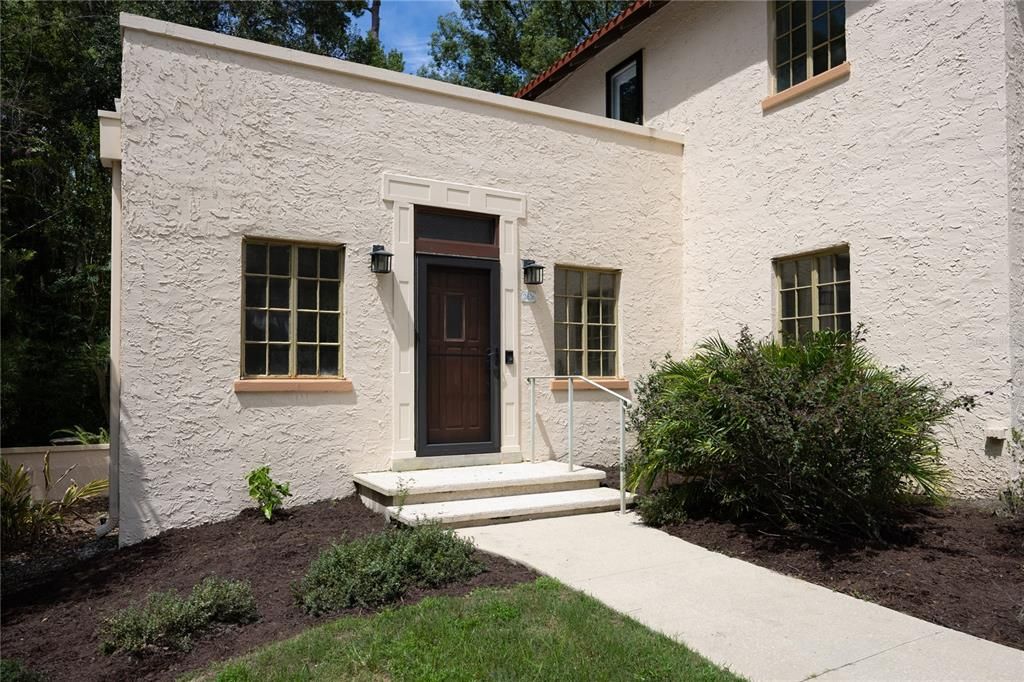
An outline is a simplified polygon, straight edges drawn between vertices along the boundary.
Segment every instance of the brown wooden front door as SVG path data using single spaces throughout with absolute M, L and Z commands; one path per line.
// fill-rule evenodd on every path
M 496 275 L 496 264 L 480 263 L 467 267 L 446 264 L 459 259 L 425 259 L 421 265 L 425 276 L 420 280 L 426 290 L 420 329 L 422 367 L 418 370 L 418 381 L 425 382 L 420 394 L 425 404 L 421 406 L 425 439 L 420 441 L 420 454 L 452 454 L 496 451 L 495 405 L 496 325 L 493 317 L 493 287 Z

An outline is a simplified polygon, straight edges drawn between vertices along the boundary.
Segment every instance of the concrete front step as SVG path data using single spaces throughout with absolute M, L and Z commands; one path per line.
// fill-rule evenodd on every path
M 387 471 L 356 474 L 354 478 L 360 494 L 371 508 L 402 506 L 441 502 L 596 488 L 605 475 L 603 471 L 579 467 L 570 472 L 566 464 L 552 461 L 476 466 L 399 472 Z
M 598 487 L 585 489 L 438 502 L 388 507 L 386 511 L 390 518 L 406 525 L 416 525 L 428 522 L 437 522 L 448 527 L 466 527 L 560 516 L 618 510 L 620 503 L 619 490 Z M 633 497 L 627 493 L 627 504 L 631 503 Z

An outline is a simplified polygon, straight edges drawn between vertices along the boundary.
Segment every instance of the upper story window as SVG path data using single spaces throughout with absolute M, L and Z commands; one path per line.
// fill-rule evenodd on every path
M 586 270 L 555 266 L 555 307 L 554 311 L 555 351 L 555 374 L 560 375 L 582 375 L 592 377 L 617 377 L 617 335 L 616 312 L 618 274 L 613 271 Z
M 606 73 L 606 115 L 610 118 L 636 124 L 643 124 L 643 96 L 642 53 L 638 52 Z
M 778 260 L 776 264 L 777 300 L 778 320 L 777 329 L 783 340 L 798 340 L 810 333 L 825 330 L 851 332 L 850 259 L 848 249 L 843 248 L 832 251 Z
M 778 93 L 838 66 L 846 61 L 846 45 L 845 32 L 846 12 L 845 3 L 841 0 L 777 0 L 774 4 L 774 37 L 775 92 Z
M 338 377 L 341 369 L 341 293 L 343 249 L 336 246 L 324 246 L 252 240 L 245 240 L 243 252 L 243 345 L 242 374 L 247 377 L 288 377 L 317 376 Z

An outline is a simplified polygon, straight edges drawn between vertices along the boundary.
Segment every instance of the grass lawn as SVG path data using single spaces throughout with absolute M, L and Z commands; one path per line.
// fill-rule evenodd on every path
M 437 597 L 369 616 L 349 616 L 311 629 L 289 640 L 269 645 L 245 657 L 213 666 L 189 679 L 225 681 L 264 680 L 561 680 L 739 680 L 688 649 L 548 577 L 511 588 L 479 590 L 465 597 Z

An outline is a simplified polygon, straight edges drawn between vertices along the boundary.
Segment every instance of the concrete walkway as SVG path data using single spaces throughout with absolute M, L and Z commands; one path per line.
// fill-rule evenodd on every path
M 463 529 L 457 532 L 474 540 L 479 548 L 532 567 L 685 644 L 716 663 L 753 680 L 892 680 L 1024 680 L 1024 653 L 924 621 L 741 561 L 721 555 L 639 524 L 633 514 L 600 513 Z

